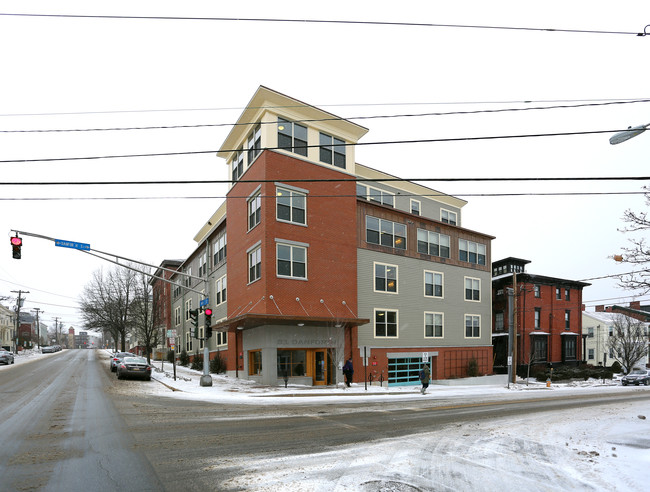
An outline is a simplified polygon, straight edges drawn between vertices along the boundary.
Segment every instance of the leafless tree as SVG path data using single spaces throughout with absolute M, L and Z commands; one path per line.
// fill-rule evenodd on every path
M 91 281 L 87 284 L 81 297 L 82 318 L 87 329 L 97 329 L 110 332 L 116 342 L 120 341 L 122 352 L 126 347 L 126 337 L 130 322 L 129 317 L 130 309 L 136 292 L 136 272 L 123 268 L 117 267 L 106 273 L 102 270 L 95 271 Z
M 638 291 L 640 295 L 647 294 L 650 290 L 650 269 L 646 268 L 650 263 L 650 247 L 643 236 L 639 237 L 632 236 L 629 240 L 631 247 L 623 248 L 622 254 L 614 257 L 616 260 L 633 265 L 637 267 L 646 267 L 634 273 L 620 276 L 619 281 L 619 285 L 628 290 Z M 644 232 L 650 230 L 650 219 L 647 212 L 635 212 L 629 209 L 623 214 L 623 221 L 628 225 L 619 231 L 624 233 L 634 235 L 635 233 Z M 645 193 L 646 205 L 650 208 L 650 188 L 644 187 Z
M 647 325 L 644 323 L 631 317 L 620 314 L 614 318 L 611 333 L 607 340 L 606 346 L 613 355 L 613 356 L 625 369 L 626 374 L 648 353 L 648 338 Z
M 158 322 L 157 317 L 158 310 L 156 305 L 157 301 L 152 294 L 152 288 L 149 282 L 150 272 L 135 273 L 134 295 L 130 310 L 129 319 L 131 325 L 138 340 L 144 344 L 147 355 L 148 362 L 150 363 L 150 359 L 153 348 L 158 345 L 160 332 L 157 327 Z

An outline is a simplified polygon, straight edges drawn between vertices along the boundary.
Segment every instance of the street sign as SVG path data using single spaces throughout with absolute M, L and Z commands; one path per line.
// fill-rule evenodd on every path
M 207 297 L 199 301 L 199 307 L 203 307 L 209 304 L 209 298 Z
M 86 243 L 82 243 L 78 242 L 55 239 L 55 246 L 75 249 L 82 250 L 90 250 L 90 245 Z
M 177 333 L 175 329 L 169 329 L 171 330 L 167 330 L 167 336 L 168 338 L 172 338 L 177 336 Z

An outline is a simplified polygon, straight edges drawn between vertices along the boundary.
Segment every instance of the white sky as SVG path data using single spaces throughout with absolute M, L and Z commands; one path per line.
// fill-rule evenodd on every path
M 171 152 L 216 151 L 231 127 L 88 132 L 5 133 L 9 130 L 76 129 L 233 123 L 260 84 L 345 117 L 531 107 L 543 102 L 650 98 L 649 36 L 430 27 L 226 21 L 53 18 L 0 16 L 3 74 L 0 87 L 0 161 Z M 14 229 L 90 244 L 93 248 L 155 264 L 166 258 L 186 258 L 194 248 L 193 237 L 221 202 L 220 197 L 211 199 L 0 201 L 0 229 L 8 234 L 0 259 L 0 296 L 19 289 L 30 291 L 25 308 L 41 307 L 46 324 L 57 315 L 65 324 L 79 327 L 75 302 L 94 270 L 112 265 L 40 239 L 24 238 L 23 260 L 12 260 L 8 237 Z M 544 192 L 639 191 L 646 182 L 424 183 L 470 201 L 463 211 L 463 226 L 495 236 L 492 260 L 514 255 L 531 260 L 528 272 L 577 280 L 631 271 L 608 258 L 626 244 L 626 237 L 617 231 L 624 209 L 645 210 L 642 195 L 474 197 L 465 194 Z M 650 3 L 631 0 L 621 7 L 605 1 L 552 1 L 533 6 L 520 2 L 464 2 L 458 6 L 429 2 L 390 3 L 382 1 L 328 2 L 323 9 L 310 2 L 110 2 L 0 2 L 0 13 L 311 19 L 329 19 L 639 32 L 650 22 Z M 648 176 L 649 135 L 643 135 L 617 146 L 608 145 L 609 134 L 594 135 L 357 147 L 357 162 L 406 178 Z M 650 103 L 489 114 L 357 120 L 370 131 L 361 142 L 608 130 L 618 130 L 650 122 Z M 212 153 L 180 156 L 0 164 L 1 182 L 228 179 L 225 162 Z M 1 186 L 0 198 L 224 196 L 225 185 L 159 186 Z M 599 280 L 583 292 L 588 305 L 619 302 L 626 295 L 612 280 Z

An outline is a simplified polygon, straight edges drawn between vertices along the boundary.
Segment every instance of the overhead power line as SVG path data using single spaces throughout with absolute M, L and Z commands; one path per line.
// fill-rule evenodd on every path
M 564 99 L 542 100 L 514 100 L 492 101 L 456 101 L 408 102 L 356 103 L 317 104 L 315 105 L 303 104 L 251 107 L 249 109 L 271 109 L 315 107 L 370 107 L 377 106 L 381 107 L 394 106 L 420 106 L 443 105 L 522 104 L 544 104 L 591 103 L 619 101 L 623 103 L 630 102 L 645 102 L 646 98 L 601 98 L 599 99 Z M 179 112 L 208 111 L 217 111 L 244 110 L 246 107 L 221 107 L 217 108 L 178 108 L 156 109 L 123 110 L 66 112 L 28 113 L 0 113 L 0 117 L 59 116 L 84 115 L 134 113 Z
M 615 129 L 611 130 L 604 130 L 569 132 L 546 133 L 467 137 L 459 137 L 428 139 L 403 140 L 364 142 L 338 144 L 336 145 L 349 147 L 354 146 L 388 145 L 427 143 L 459 142 L 524 138 L 549 137 L 589 135 L 612 133 L 624 131 L 627 129 Z M 214 150 L 153 153 L 113 155 L 71 157 L 49 158 L 25 159 L 16 159 L 0 160 L 0 163 L 17 163 L 40 162 L 71 161 L 126 158 L 134 158 L 191 155 L 212 154 L 216 154 L 218 150 Z M 283 147 L 268 147 L 260 150 L 288 150 Z M 321 147 L 321 145 L 306 145 L 301 148 L 314 148 Z M 224 149 L 223 152 L 235 152 L 240 149 Z
M 334 19 L 305 19 L 271 18 L 221 17 L 154 16 L 104 15 L 58 14 L 8 13 L 0 13 L 1 16 L 56 18 L 100 19 L 121 20 L 147 20 L 180 21 L 243 22 L 314 24 L 330 24 L 376 26 L 444 28 L 461 29 L 471 29 L 494 30 L 551 32 L 556 33 L 591 34 L 627 35 L 643 37 L 649 34 L 647 30 L 649 26 L 645 26 L 644 31 L 619 31 L 549 28 L 505 26 L 449 24 L 413 22 L 383 21 L 338 20 Z
M 422 194 L 399 194 L 403 197 L 441 197 L 445 196 L 462 197 L 507 197 L 538 196 L 583 196 L 644 195 L 648 192 L 642 191 L 614 191 L 610 192 L 528 192 L 506 193 L 444 193 Z M 163 200 L 208 199 L 212 200 L 217 199 L 225 199 L 229 197 L 221 195 L 213 196 L 159 196 L 145 197 L 141 196 L 137 197 L 22 197 L 6 198 L 0 197 L 0 201 L 81 201 L 104 200 L 108 201 L 135 200 Z M 352 197 L 357 195 L 316 195 L 310 194 L 310 198 L 339 198 Z M 232 196 L 229 198 L 240 199 L 249 199 L 250 196 Z M 276 198 L 275 195 L 265 195 L 260 198 Z
M 431 178 L 420 177 L 410 178 L 387 177 L 381 178 L 348 177 L 344 178 L 318 178 L 314 179 L 304 178 L 294 178 L 282 180 L 287 183 L 346 182 L 481 182 L 502 182 L 507 181 L 520 182 L 575 181 L 639 181 L 650 180 L 650 176 L 597 176 L 551 177 L 466 177 L 462 178 L 452 177 L 447 178 L 443 177 Z M 136 181 L 75 181 L 37 182 L 0 182 L 0 186 L 5 185 L 16 186 L 86 185 L 177 185 L 200 184 L 261 183 L 275 183 L 278 179 L 267 179 L 255 180 L 241 179 L 239 180 L 158 180 Z
M 334 121 L 352 121 L 374 119 L 409 118 L 416 117 L 448 116 L 501 113 L 558 109 L 571 109 L 626 104 L 645 103 L 650 102 L 650 99 L 636 99 L 638 100 L 615 101 L 566 105 L 541 106 L 518 108 L 504 108 L 462 111 L 416 113 L 385 115 L 355 116 L 351 117 L 332 117 L 313 119 L 303 119 L 291 120 L 295 123 L 308 123 Z M 146 130 L 179 129 L 246 126 L 259 124 L 264 125 L 276 125 L 276 121 L 262 121 L 260 122 L 225 123 L 181 125 L 164 125 L 137 127 L 84 128 L 70 129 L 41 129 L 19 130 L 0 130 L 0 133 L 55 133 L 78 132 L 121 131 Z

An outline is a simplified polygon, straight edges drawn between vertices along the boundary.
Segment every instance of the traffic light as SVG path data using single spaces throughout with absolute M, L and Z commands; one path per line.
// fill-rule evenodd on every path
M 198 325 L 198 320 L 199 310 L 197 309 L 190 309 L 189 312 L 190 317 L 192 321 L 192 324 L 194 328 L 193 338 L 199 338 Z
M 212 309 L 210 308 L 205 308 L 204 312 L 205 318 L 205 338 L 207 339 L 211 338 L 212 334 L 211 319 L 212 313 Z
M 21 259 L 21 254 L 22 240 L 16 233 L 16 237 L 11 237 L 12 253 L 14 259 Z

